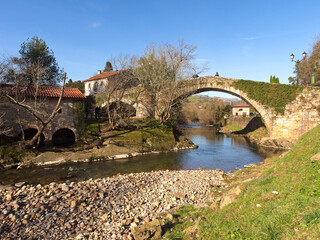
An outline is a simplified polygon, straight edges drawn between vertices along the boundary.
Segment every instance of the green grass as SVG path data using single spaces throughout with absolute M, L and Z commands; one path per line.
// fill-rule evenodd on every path
M 296 97 L 303 91 L 303 87 L 296 85 L 276 84 L 272 84 L 264 82 L 258 82 L 246 80 L 240 80 L 233 83 L 233 86 L 238 89 L 247 93 L 248 97 L 258 102 L 263 105 L 274 109 L 278 113 L 283 115 L 285 110 L 285 106 L 289 103 L 296 99 Z
M 295 146 L 282 158 L 277 157 L 266 161 L 263 165 L 237 172 L 234 182 L 242 185 L 244 189 L 236 201 L 220 210 L 202 212 L 202 219 L 199 224 L 198 229 L 199 239 L 320 239 L 320 175 L 319 171 L 320 167 L 320 162 L 311 162 L 310 158 L 320 151 L 320 125 L 305 134 L 304 134 Z M 184 219 L 178 217 L 175 221 L 173 229 L 165 235 L 170 239 L 176 239 L 173 237 L 176 232 L 181 234 L 186 228 Z M 242 181 L 247 178 L 256 178 L 248 182 Z M 273 194 L 272 191 L 276 191 L 280 194 Z M 188 238 L 183 234 L 182 239 Z M 257 207 L 258 203 L 262 207 Z
M 158 120 L 150 119 L 141 119 L 135 124 L 135 128 L 130 129 L 126 130 L 113 130 L 114 137 L 112 138 L 120 145 L 136 148 L 139 152 L 160 151 L 170 150 L 176 146 L 175 138 L 173 132 L 172 126 L 169 124 L 161 124 Z
M 226 129 L 234 132 L 236 131 L 240 131 L 244 128 L 243 127 L 236 125 L 228 125 L 224 127 L 226 128 Z
M 254 132 L 250 132 L 246 135 L 249 137 L 253 137 L 259 139 L 264 138 L 262 137 L 267 137 L 268 135 L 268 129 L 267 131 L 266 127 L 259 127 L 259 128 L 253 131 Z

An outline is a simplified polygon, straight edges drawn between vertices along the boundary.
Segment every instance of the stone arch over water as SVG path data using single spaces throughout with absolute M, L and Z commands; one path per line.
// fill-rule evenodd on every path
M 59 147 L 69 146 L 74 144 L 76 139 L 75 133 L 70 129 L 68 128 L 61 128 L 54 133 L 52 137 L 52 144 Z

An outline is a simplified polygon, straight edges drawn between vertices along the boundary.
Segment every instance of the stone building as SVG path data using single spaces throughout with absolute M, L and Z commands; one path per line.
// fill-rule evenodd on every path
M 2 136 L 1 141 L 2 145 L 6 143 L 7 136 L 13 137 L 17 140 L 21 139 L 23 133 L 26 140 L 31 139 L 36 134 L 39 124 L 35 117 L 29 112 L 23 108 L 9 102 L 4 96 L 7 94 L 18 100 L 28 105 L 32 108 L 37 108 L 44 119 L 48 118 L 55 108 L 61 93 L 61 87 L 43 86 L 39 86 L 38 92 L 36 95 L 36 88 L 32 86 L 17 89 L 14 85 L 0 85 L 0 107 L 2 128 L 10 129 L 6 132 L 6 136 Z M 76 106 L 78 102 L 78 107 L 82 108 L 85 97 L 83 93 L 78 89 L 65 87 L 63 97 L 60 106 L 61 110 L 47 126 L 41 136 L 41 142 L 50 141 L 57 145 L 71 144 L 75 142 L 78 136 L 78 131 L 76 127 Z M 80 111 L 84 111 L 83 109 L 79 109 Z
M 248 104 L 241 102 L 243 103 L 239 103 L 232 106 L 232 115 L 235 116 L 250 116 L 250 107 L 252 107 Z

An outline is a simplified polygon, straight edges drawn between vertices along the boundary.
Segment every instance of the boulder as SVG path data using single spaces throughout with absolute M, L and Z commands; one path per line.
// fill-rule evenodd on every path
M 154 238 L 156 239 L 161 238 L 162 232 L 161 226 L 159 220 L 153 220 L 153 221 L 146 223 L 142 225 L 138 226 L 132 228 L 132 233 L 135 240 L 142 240 Z

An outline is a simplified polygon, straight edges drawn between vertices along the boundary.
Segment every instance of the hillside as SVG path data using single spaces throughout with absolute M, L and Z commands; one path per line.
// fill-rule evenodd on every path
M 213 204 L 210 208 L 195 209 L 191 206 L 180 209 L 173 222 L 172 229 L 164 236 L 170 239 L 285 239 L 320 239 L 320 211 L 319 207 L 320 201 L 320 125 L 302 136 L 296 145 L 284 156 L 266 160 L 263 164 L 238 171 L 231 181 L 232 188 L 222 193 L 217 186 L 215 193 L 217 198 L 222 198 L 218 205 Z

